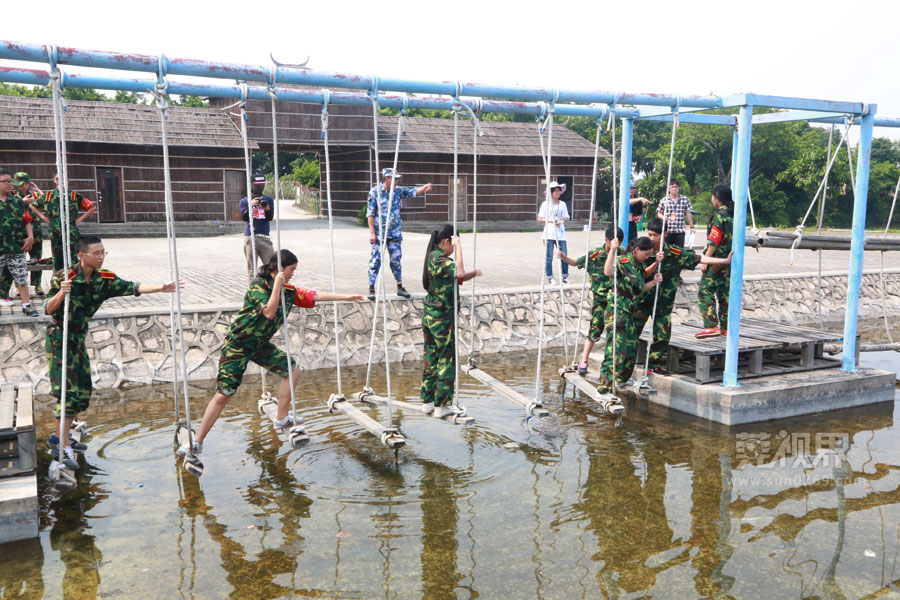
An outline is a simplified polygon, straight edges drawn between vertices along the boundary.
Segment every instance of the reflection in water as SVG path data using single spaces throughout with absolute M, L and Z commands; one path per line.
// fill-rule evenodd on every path
M 90 467 L 77 490 L 64 495 L 42 487 L 44 513 L 41 541 L 0 547 L 0 598 L 144 596 L 195 598 L 410 598 L 483 597 L 487 598 L 800 597 L 850 598 L 896 594 L 900 548 L 900 436 L 891 404 L 731 430 L 651 407 L 633 406 L 620 428 L 560 384 L 548 359 L 544 397 L 554 416 L 525 428 L 520 410 L 469 379 L 461 380 L 460 399 L 478 419 L 468 428 L 453 427 L 418 415 L 397 416 L 409 444 L 398 455 L 323 405 L 334 384 L 322 372 L 306 376 L 298 406 L 307 417 L 312 443 L 297 450 L 279 442 L 267 421 L 256 416 L 253 393 L 235 398 L 207 443 L 201 480 L 184 474 L 172 457 L 171 393 L 165 388 L 141 388 L 98 397 L 90 409 Z M 533 356 L 499 357 L 488 368 L 518 390 L 530 392 Z M 737 443 L 748 436 L 771 441 L 770 457 L 752 461 Z M 420 373 L 414 364 L 395 373 L 397 388 L 415 393 Z M 344 381 L 350 390 L 363 386 L 364 370 L 349 369 Z M 831 452 L 823 434 L 849 439 L 849 447 Z M 39 412 L 41 423 L 51 423 L 45 406 Z M 386 412 L 368 408 L 380 420 Z

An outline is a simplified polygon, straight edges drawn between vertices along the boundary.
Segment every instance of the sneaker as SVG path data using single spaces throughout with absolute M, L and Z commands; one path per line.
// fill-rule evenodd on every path
M 568 275 L 563 277 L 563 282 L 564 284 L 568 284 L 570 283 Z
M 727 336 L 727 331 L 724 329 L 720 328 L 718 328 L 718 333 L 723 336 Z
M 61 461 L 58 449 L 54 449 L 53 454 L 53 459 L 61 463 L 62 465 L 71 470 L 77 470 L 79 466 L 75 458 L 74 453 L 71 447 L 66 447 L 64 450 L 64 457 Z
M 435 408 L 433 402 L 429 402 L 427 403 L 423 403 L 421 407 L 422 412 L 426 414 L 430 414 L 434 412 Z
M 0 298 L 0 306 L 10 306 L 14 305 L 14 304 L 13 300 L 9 297 L 4 297 L 6 298 Z
M 34 285 L 34 294 L 41 297 L 45 296 L 45 293 L 40 285 L 36 285 L 35 287 Z
M 713 337 L 720 335 L 720 331 L 718 327 L 709 327 L 701 330 L 696 333 L 695 336 L 697 339 L 701 339 Z
M 577 369 L 576 371 L 578 375 L 584 377 L 587 373 L 588 367 L 588 363 L 586 362 L 582 362 L 578 364 Z
M 371 301 L 375 301 L 376 299 L 375 285 L 370 285 L 369 288 L 369 292 L 367 298 Z
M 192 451 L 189 453 L 187 444 L 181 445 L 176 451 L 177 456 L 187 456 L 188 454 L 197 455 L 202 454 L 203 448 L 202 443 L 194 441 L 192 445 Z
M 397 295 L 401 297 L 409 299 L 411 296 L 409 292 L 401 285 L 397 285 Z
M 23 313 L 28 317 L 38 317 L 38 313 L 30 304 L 28 305 L 23 306 Z
M 69 436 L 69 445 L 73 451 L 78 452 L 83 452 L 88 449 L 88 445 L 79 441 L 76 441 L 73 437 Z M 48 441 L 48 445 L 52 448 L 57 448 L 59 440 L 57 433 L 53 433 L 50 437 Z
M 303 418 L 298 416 L 295 423 L 293 416 L 289 414 L 283 419 L 278 419 L 276 418 L 273 422 L 273 428 L 276 432 L 280 432 L 284 429 L 296 425 L 302 425 L 305 421 Z
M 549 283 L 550 285 L 554 285 L 556 282 L 555 278 L 551 277 L 549 279 Z
M 637 383 L 637 381 L 632 377 L 630 377 L 624 384 L 625 387 L 634 387 Z
M 655 375 L 663 376 L 667 376 L 670 374 L 669 373 L 665 368 L 661 367 L 651 367 L 649 372 Z
M 434 408 L 433 416 L 437 418 L 443 418 L 455 414 L 454 409 L 450 406 L 442 405 Z

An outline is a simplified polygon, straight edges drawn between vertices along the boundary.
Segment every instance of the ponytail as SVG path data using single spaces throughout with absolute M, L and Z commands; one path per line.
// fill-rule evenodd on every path
M 432 231 L 426 251 L 422 279 L 423 287 L 427 293 L 433 282 L 429 269 L 429 262 L 431 254 L 441 241 L 451 238 L 454 233 L 453 226 L 449 224 L 445 224 L 438 229 Z

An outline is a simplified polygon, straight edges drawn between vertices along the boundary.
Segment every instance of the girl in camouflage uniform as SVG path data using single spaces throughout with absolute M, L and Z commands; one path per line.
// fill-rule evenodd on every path
M 637 338 L 633 313 L 641 294 L 650 290 L 662 280 L 662 276 L 658 273 L 648 282 L 644 282 L 643 271 L 640 266 L 645 260 L 653 254 L 653 245 L 649 238 L 641 237 L 632 242 L 631 251 L 618 256 L 618 249 L 621 243 L 618 238 L 611 241 L 610 248 L 604 267 L 604 274 L 612 280 L 614 270 L 617 270 L 616 288 L 610 288 L 605 316 L 606 342 L 603 361 L 600 368 L 600 379 L 597 391 L 607 396 L 613 392 L 612 369 L 615 356 L 616 382 L 620 384 L 626 382 L 633 372 L 636 360 Z M 614 295 L 617 296 L 615 310 L 615 325 L 613 324 L 614 302 Z M 615 338 L 615 354 L 613 352 L 613 342 Z
M 201 454 L 204 439 L 241 383 L 245 371 L 250 361 L 283 378 L 279 386 L 276 431 L 304 422 L 300 417 L 295 424 L 288 413 L 291 396 L 286 354 L 269 340 L 284 324 L 280 301 L 283 294 L 287 314 L 295 306 L 311 309 L 317 301 L 364 301 L 364 296 L 321 292 L 288 285 L 297 267 L 298 259 L 290 250 L 282 249 L 280 254 L 282 270 L 278 271 L 278 254 L 273 254 L 267 264 L 261 266 L 245 297 L 243 306 L 233 321 L 224 341 L 220 356 L 216 392 L 206 409 L 194 441 L 193 454 Z M 299 380 L 297 360 L 292 357 L 293 380 Z M 185 454 L 188 448 L 180 448 L 178 452 Z
M 455 337 L 454 286 L 482 275 L 481 269 L 464 272 L 462 251 L 459 238 L 453 235 L 453 226 L 445 225 L 432 232 L 427 251 L 423 271 L 423 286 L 428 292 L 424 302 L 423 327 L 425 363 L 420 390 L 424 413 L 433 413 L 438 418 L 453 414 L 452 404 L 455 378 Z M 450 258 L 451 252 L 455 258 Z
M 698 300 L 700 312 L 705 327 L 694 335 L 698 338 L 705 338 L 727 334 L 728 305 L 730 290 L 730 267 L 726 265 L 713 265 L 708 268 L 701 266 L 703 272 L 698 291 Z M 707 231 L 707 246 L 703 255 L 725 259 L 731 252 L 733 231 L 733 202 L 731 189 L 724 185 L 718 185 L 713 190 L 711 201 L 714 211 L 709 220 Z

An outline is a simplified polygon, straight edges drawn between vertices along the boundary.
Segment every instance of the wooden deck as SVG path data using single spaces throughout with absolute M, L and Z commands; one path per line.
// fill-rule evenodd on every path
M 818 329 L 752 319 L 741 320 L 738 347 L 738 379 L 833 367 L 841 363 L 837 360 L 824 356 L 824 344 L 842 340 L 841 334 Z M 690 376 L 701 384 L 720 380 L 723 372 L 727 338 L 723 336 L 701 339 L 694 336 L 704 326 L 698 322 L 687 322 L 673 326 L 666 367 L 669 372 Z M 645 330 L 640 337 L 638 352 L 638 362 L 643 364 L 650 333 Z
M 15 386 L 4 385 L 0 387 L 0 543 L 38 537 L 38 526 L 39 508 L 37 498 L 36 453 L 36 438 L 34 425 L 32 389 L 30 385 Z

